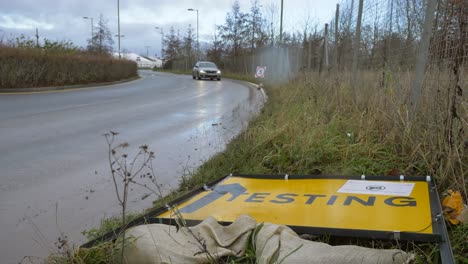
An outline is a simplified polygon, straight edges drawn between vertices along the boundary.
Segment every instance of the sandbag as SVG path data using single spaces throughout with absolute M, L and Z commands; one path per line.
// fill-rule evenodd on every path
M 216 220 L 212 217 L 206 219 L 201 223 L 193 227 L 186 228 L 182 227 L 177 230 L 174 226 L 159 224 L 152 224 L 136 226 L 126 231 L 126 241 L 123 263 L 148 264 L 171 263 L 209 263 L 212 257 L 217 259 L 221 257 L 232 256 L 241 256 L 244 254 L 251 231 L 255 228 L 256 222 L 253 218 L 246 216 L 241 216 L 232 224 L 226 227 L 218 224 Z M 209 254 L 203 251 L 211 252 Z
M 327 244 L 302 239 L 292 230 L 286 226 L 267 223 L 259 224 L 251 217 L 245 215 L 240 217 L 228 227 L 219 225 L 213 217 L 208 218 L 198 225 L 187 228 L 182 227 L 178 230 L 173 226 L 158 224 L 143 225 L 131 228 L 125 232 L 128 242 L 125 247 L 124 258 L 123 262 L 128 264 L 191 263 L 212 263 L 222 257 L 244 255 L 251 234 L 255 229 L 255 234 L 252 238 L 256 254 L 257 263 L 261 264 L 278 263 L 304 263 L 317 264 L 321 263 L 372 264 L 397 264 L 410 263 L 414 256 L 403 251 L 394 249 L 390 250 L 373 249 L 355 246 L 331 246 Z
M 414 259 L 413 255 L 397 249 L 388 250 L 376 249 L 348 245 L 344 246 L 331 246 L 325 243 L 310 241 L 302 239 L 292 230 L 287 226 L 265 223 L 256 235 L 256 249 L 257 263 L 261 264 L 274 263 L 284 263 L 282 264 L 295 263 L 324 264 L 328 263 L 343 264 L 396 264 L 409 263 Z

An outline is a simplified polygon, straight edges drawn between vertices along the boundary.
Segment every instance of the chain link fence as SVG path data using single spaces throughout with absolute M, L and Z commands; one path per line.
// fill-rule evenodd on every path
M 468 137 L 468 112 L 467 87 L 468 75 L 466 71 L 468 48 L 468 6 L 464 0 L 346 0 L 337 5 L 335 15 L 323 29 L 319 45 L 313 45 L 313 38 L 309 41 L 312 53 L 320 57 L 320 70 L 326 70 L 327 74 L 326 78 L 337 78 L 338 75 L 347 76 L 356 104 L 363 100 L 379 100 L 381 110 L 395 126 L 399 127 L 402 140 L 417 140 L 404 134 L 418 129 L 424 137 L 413 150 L 423 156 L 433 175 L 440 176 L 445 185 L 466 186 Z M 373 96 L 365 96 L 365 89 L 372 89 Z M 309 61 L 307 65 L 315 65 Z M 308 67 L 312 72 L 314 67 Z

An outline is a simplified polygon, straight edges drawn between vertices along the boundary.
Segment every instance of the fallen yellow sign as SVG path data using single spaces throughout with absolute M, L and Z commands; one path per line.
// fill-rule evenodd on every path
M 378 239 L 406 240 L 439 243 L 442 263 L 454 263 L 451 247 L 436 186 L 431 177 L 379 176 L 332 176 L 310 175 L 229 175 L 194 190 L 128 223 L 125 228 L 147 223 L 179 224 L 181 219 L 174 214 L 179 211 L 188 226 L 192 226 L 211 216 L 223 225 L 233 223 L 239 216 L 248 214 L 259 222 L 268 222 L 276 224 L 287 225 L 299 234 L 307 234 L 358 237 Z M 90 247 L 101 241 L 115 239 L 123 226 L 81 246 Z
M 315 178 L 293 179 L 282 179 L 242 177 L 231 176 L 216 185 L 212 189 L 208 189 L 190 198 L 177 206 L 184 219 L 191 220 L 202 220 L 211 215 L 221 222 L 234 222 L 237 217 L 246 214 L 250 215 L 259 222 L 268 222 L 299 227 L 311 227 L 398 232 L 407 232 L 423 234 L 432 234 L 433 230 L 428 185 L 427 181 L 377 181 Z M 169 211 L 156 216 L 158 218 L 173 218 L 173 213 Z

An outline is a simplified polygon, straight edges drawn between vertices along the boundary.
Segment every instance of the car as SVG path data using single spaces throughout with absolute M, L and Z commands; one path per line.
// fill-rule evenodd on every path
M 192 78 L 195 79 L 201 80 L 203 78 L 209 78 L 212 80 L 216 78 L 219 82 L 221 79 L 221 72 L 215 63 L 206 61 L 198 61 L 193 68 L 192 73 Z

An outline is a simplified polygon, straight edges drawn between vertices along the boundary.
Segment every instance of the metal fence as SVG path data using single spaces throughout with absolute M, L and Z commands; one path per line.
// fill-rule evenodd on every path
M 319 71 L 328 74 L 323 78 L 339 78 L 347 75 L 355 102 L 362 100 L 379 100 L 381 110 L 390 122 L 399 128 L 401 141 L 407 140 L 417 142 L 418 146 L 411 146 L 413 152 L 419 152 L 436 176 L 448 175 L 449 179 L 437 178 L 446 185 L 467 186 L 459 179 L 466 179 L 467 168 L 468 132 L 468 91 L 467 86 L 468 76 L 466 72 L 468 60 L 468 4 L 462 0 L 344 0 L 336 7 L 335 14 L 320 33 L 322 37 L 318 40 L 311 37 L 308 42 L 309 48 L 303 52 L 308 71 Z M 362 89 L 373 89 L 373 97 L 366 97 Z M 425 139 L 411 138 L 410 132 Z M 417 133 L 411 132 L 415 130 L 423 131 Z
M 336 15 L 330 20 L 329 33 L 325 34 L 324 41 L 327 47 L 321 55 L 326 57 L 321 60 L 327 62 L 325 67 L 338 70 L 349 69 L 356 75 L 361 70 L 381 71 L 380 87 L 387 87 L 395 74 L 408 73 L 413 74 L 410 100 L 413 105 L 417 105 L 425 87 L 437 86 L 441 89 L 441 85 L 450 90 L 457 90 L 456 94 L 463 94 L 462 87 L 466 87 L 467 74 L 463 74 L 467 62 L 468 46 L 468 5 L 463 1 L 439 0 L 346 0 L 337 6 Z

